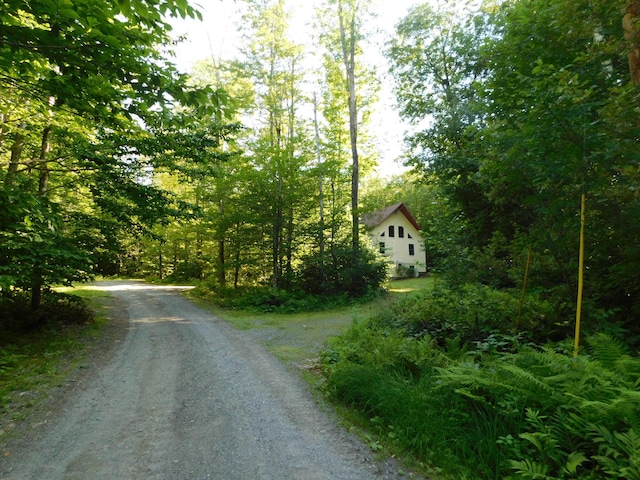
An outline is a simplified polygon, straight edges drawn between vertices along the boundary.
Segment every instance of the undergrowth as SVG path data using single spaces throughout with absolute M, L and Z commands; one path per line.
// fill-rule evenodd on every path
M 30 311 L 26 296 L 16 294 L 9 298 L 4 298 L 0 308 L 3 317 L 0 323 L 0 415 L 19 416 L 22 409 L 30 407 L 37 395 L 38 390 L 52 384 L 69 366 L 68 359 L 83 348 L 83 335 L 98 327 L 102 320 L 96 320 L 84 300 L 78 296 L 53 292 L 47 292 L 43 306 L 36 313 L 40 321 L 34 323 L 28 315 Z
M 578 359 L 568 355 L 569 345 L 562 342 L 538 346 L 530 340 L 535 334 L 518 335 L 509 329 L 486 328 L 483 336 L 483 323 L 499 322 L 500 304 L 492 311 L 478 307 L 478 325 L 473 310 L 464 305 L 455 307 L 470 314 L 469 329 L 462 329 L 464 340 L 449 337 L 429 323 L 426 312 L 441 311 L 424 304 L 424 294 L 397 304 L 365 321 L 356 324 L 322 353 L 326 392 L 334 399 L 359 411 L 369 420 L 370 428 L 381 438 L 412 454 L 420 462 L 437 467 L 452 479 L 588 479 L 605 478 L 640 479 L 640 360 L 629 352 L 623 343 L 604 334 L 592 334 Z M 447 317 L 463 324 L 450 310 Z
M 380 292 L 372 291 L 366 296 L 354 298 L 345 294 L 325 295 L 315 295 L 293 290 L 275 289 L 268 287 L 257 287 L 230 289 L 213 288 L 205 283 L 201 283 L 191 294 L 207 300 L 222 308 L 267 313 L 293 313 L 318 311 L 332 309 L 366 302 L 376 297 Z

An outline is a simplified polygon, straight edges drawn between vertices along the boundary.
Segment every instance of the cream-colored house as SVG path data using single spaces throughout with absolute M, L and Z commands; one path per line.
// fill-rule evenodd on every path
M 419 226 L 407 208 L 402 202 L 377 211 L 363 215 L 361 221 L 370 231 L 370 237 L 380 252 L 389 258 L 390 274 L 392 278 L 413 277 L 426 274 L 426 258 L 423 239 L 419 231 Z

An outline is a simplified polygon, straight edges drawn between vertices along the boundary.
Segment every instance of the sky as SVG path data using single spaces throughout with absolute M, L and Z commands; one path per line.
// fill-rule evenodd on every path
M 191 20 L 177 20 L 172 22 L 175 36 L 184 35 L 186 39 L 176 46 L 174 62 L 181 71 L 188 73 L 196 62 L 208 58 L 233 59 L 236 55 L 239 36 L 237 30 L 239 19 L 238 7 L 243 2 L 230 0 L 194 0 L 193 4 L 203 13 L 203 21 Z M 391 81 L 386 75 L 382 75 L 381 97 L 372 126 L 380 147 L 380 163 L 377 174 L 386 177 L 399 173 L 405 168 L 396 160 L 401 156 L 403 132 L 406 127 L 401 121 L 394 107 L 395 101 L 393 97 Z M 395 24 L 405 15 L 411 6 L 422 3 L 420 0 L 372 0 L 378 15 L 373 26 L 379 28 L 384 36 L 393 32 Z M 309 30 L 308 24 L 311 20 L 313 0 L 286 0 L 294 12 L 295 23 L 292 27 L 293 34 L 298 41 L 304 42 Z M 384 74 L 387 68 L 378 48 L 370 61 L 378 64 L 380 73 Z

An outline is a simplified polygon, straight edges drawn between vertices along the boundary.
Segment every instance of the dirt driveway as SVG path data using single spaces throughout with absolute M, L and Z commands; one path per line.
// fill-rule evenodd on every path
M 120 342 L 103 358 L 98 357 L 74 385 L 62 391 L 64 400 L 39 420 L 22 429 L 23 435 L 2 447 L 4 454 L 0 461 L 0 479 L 223 479 L 227 480 L 268 479 L 404 479 L 393 463 L 373 461 L 369 449 L 354 437 L 336 426 L 330 415 L 317 406 L 304 383 L 254 341 L 184 298 L 177 287 L 161 287 L 129 282 L 104 282 L 99 285 L 115 296 L 118 313 L 127 319 L 122 328 L 128 329 Z

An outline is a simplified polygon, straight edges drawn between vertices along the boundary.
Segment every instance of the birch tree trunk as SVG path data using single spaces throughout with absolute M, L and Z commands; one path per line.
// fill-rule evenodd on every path
M 320 144 L 320 137 L 317 114 L 317 101 L 315 91 L 314 94 L 313 100 L 314 110 L 314 118 L 315 140 L 317 163 L 319 171 L 318 180 L 319 210 L 320 221 L 319 226 L 318 244 L 319 246 L 321 278 L 324 280 L 325 276 L 324 272 L 325 252 L 325 243 L 324 234 L 325 224 L 324 201 L 323 185 L 324 181 L 322 169 L 322 160 Z
M 359 216 L 358 209 L 359 187 L 359 162 L 357 144 L 358 125 L 357 118 L 357 107 L 355 89 L 355 56 L 356 28 L 355 17 L 357 9 L 357 5 L 352 6 L 350 18 L 348 20 L 348 32 L 345 23 L 345 16 L 342 0 L 339 0 L 338 4 L 340 35 L 341 44 L 346 77 L 349 94 L 349 120 L 350 140 L 352 156 L 351 206 L 352 222 L 352 244 L 354 259 L 358 257 L 359 243 Z

